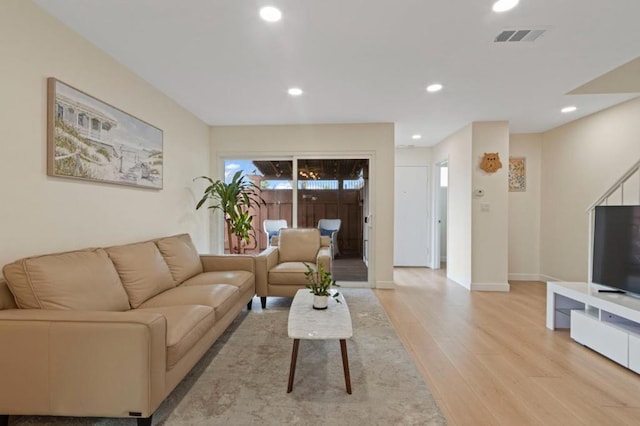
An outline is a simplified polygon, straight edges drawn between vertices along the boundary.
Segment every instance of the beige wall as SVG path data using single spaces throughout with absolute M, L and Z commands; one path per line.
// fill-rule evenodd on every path
M 23 256 L 63 250 L 122 243 L 181 232 L 190 232 L 201 252 L 209 249 L 207 213 L 195 214 L 192 178 L 209 172 L 209 127 L 29 1 L 17 0 L 3 0 L 0 5 L 0 156 L 2 163 L 0 170 L 0 266 Z M 46 176 L 46 77 L 55 77 L 164 130 L 164 189 L 160 191 L 50 177 Z
M 508 122 L 503 121 L 498 122 L 474 122 L 468 125 L 432 148 L 433 166 L 443 161 L 448 161 L 449 173 L 448 194 L 447 249 L 447 277 L 472 290 L 491 290 L 504 291 L 508 290 L 508 191 L 507 178 L 508 174 L 509 136 Z M 495 173 L 487 173 L 478 168 L 484 152 L 499 152 L 503 167 Z M 482 190 L 485 194 L 481 197 L 472 195 L 474 190 Z M 482 204 L 487 204 L 490 211 L 482 211 Z
M 542 134 L 511 134 L 510 139 L 510 157 L 524 157 L 526 161 L 526 192 L 509 192 L 509 280 L 539 280 L 540 270 L 540 194 Z
M 469 124 L 432 148 L 432 157 L 434 165 L 443 161 L 448 161 L 449 172 L 448 201 L 449 212 L 447 226 L 447 277 L 467 288 L 471 289 L 472 275 L 471 263 L 472 255 L 472 218 L 471 214 L 472 208 L 471 202 L 472 196 L 472 125 Z
M 472 123 L 472 169 L 473 191 L 484 190 L 484 196 L 473 195 L 472 203 L 472 290 L 508 291 L 508 168 L 509 146 L 509 127 L 506 121 Z M 493 173 L 488 173 L 479 168 L 484 153 L 499 153 L 502 167 Z
M 373 267 L 372 281 L 377 288 L 393 288 L 393 225 L 394 203 L 394 125 L 387 123 L 372 124 L 253 126 L 217 126 L 211 128 L 211 176 L 222 177 L 222 158 L 265 158 L 303 156 L 320 158 L 329 155 L 338 155 L 347 156 L 360 155 L 371 156 L 371 169 L 370 180 L 373 189 L 371 193 L 372 230 L 371 238 L 374 242 L 370 260 Z
M 544 133 L 542 137 L 541 252 L 541 278 L 551 280 L 585 281 L 587 277 L 588 261 L 588 217 L 585 211 L 597 199 L 640 158 L 640 97 Z

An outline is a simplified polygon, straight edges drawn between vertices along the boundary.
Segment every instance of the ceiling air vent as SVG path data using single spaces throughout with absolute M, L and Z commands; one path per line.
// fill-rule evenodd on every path
M 506 42 L 532 42 L 539 38 L 546 30 L 544 29 L 506 29 L 499 33 L 493 41 L 499 43 Z

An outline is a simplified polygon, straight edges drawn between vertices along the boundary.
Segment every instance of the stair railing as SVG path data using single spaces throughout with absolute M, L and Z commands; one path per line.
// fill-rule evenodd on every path
M 595 208 L 603 204 L 608 206 L 610 197 L 620 191 L 620 203 L 612 205 L 625 205 L 625 189 L 624 185 L 632 178 L 637 178 L 639 181 L 637 187 L 640 188 L 640 159 L 625 173 L 596 201 L 585 210 L 589 215 L 588 227 L 589 237 L 589 246 L 588 250 L 589 254 L 588 259 L 588 280 L 589 286 L 591 289 L 592 277 L 593 247 L 593 240 L 595 220 Z M 640 199 L 640 189 L 637 198 Z

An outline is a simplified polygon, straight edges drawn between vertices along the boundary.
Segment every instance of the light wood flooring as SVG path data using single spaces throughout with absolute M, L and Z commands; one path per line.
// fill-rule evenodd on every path
M 640 425 L 640 376 L 628 370 L 571 340 L 567 330 L 548 331 L 545 326 L 546 284 L 538 282 L 512 282 L 510 293 L 470 292 L 447 279 L 443 270 L 438 271 L 422 268 L 396 268 L 394 274 L 397 290 L 374 290 L 395 328 L 451 425 Z

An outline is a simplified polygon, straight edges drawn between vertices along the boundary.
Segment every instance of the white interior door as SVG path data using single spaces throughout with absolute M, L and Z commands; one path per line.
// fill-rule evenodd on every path
M 428 266 L 429 246 L 428 223 L 428 166 L 397 166 L 395 170 L 395 203 L 394 236 L 394 266 Z

